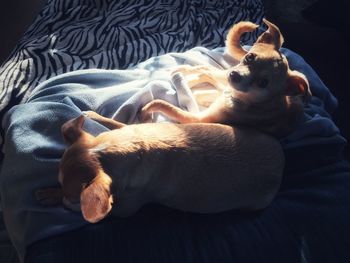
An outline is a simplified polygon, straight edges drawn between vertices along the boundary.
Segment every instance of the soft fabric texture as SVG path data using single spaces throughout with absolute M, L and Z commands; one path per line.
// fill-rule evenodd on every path
M 23 256 L 25 246 L 32 242 L 45 237 L 55 235 L 81 226 L 86 224 L 80 215 L 69 212 L 62 208 L 56 208 L 48 209 L 39 205 L 34 198 L 34 189 L 57 185 L 58 163 L 66 146 L 60 132 L 61 125 L 68 120 L 79 115 L 85 110 L 92 110 L 108 117 L 114 117 L 120 121 L 127 123 L 137 122 L 137 113 L 140 107 L 155 98 L 161 98 L 180 106 L 191 109 L 195 108 L 194 102 L 189 95 L 185 85 L 179 85 L 176 77 L 171 79 L 171 68 L 180 64 L 198 64 L 203 63 L 217 66 L 228 67 L 226 60 L 222 53 L 212 52 L 204 48 L 197 48 L 185 53 L 174 53 L 152 58 L 131 70 L 101 70 L 95 69 L 78 71 L 67 73 L 51 79 L 36 88 L 27 103 L 15 106 L 8 112 L 3 121 L 6 134 L 5 138 L 3 167 L 0 178 L 0 191 L 5 221 L 10 235 L 15 245 Z M 108 129 L 88 119 L 85 123 L 85 129 L 93 134 L 97 134 Z M 13 163 L 21 163 L 20 171 L 13 171 Z M 176 83 L 179 93 L 175 93 L 175 86 L 171 83 Z M 18 190 L 13 191 L 14 184 Z
M 45 80 L 63 73 L 84 69 L 124 69 L 135 65 L 151 57 L 171 52 L 182 52 L 197 46 L 212 48 L 223 46 L 228 28 L 237 22 L 247 20 L 260 24 L 264 14 L 263 5 L 260 0 L 194 0 L 141 0 L 46 0 L 43 8 L 32 24 L 23 35 L 8 58 L 0 67 L 0 123 L 6 112 L 14 106 L 26 102 L 33 89 Z M 3 252 L 5 245 L 10 247 L 4 225 L 0 223 L 0 244 L 6 244 L 0 248 Z M 259 32 L 247 35 L 242 39 L 244 43 L 252 43 Z M 0 144 L 2 149 L 4 130 L 0 128 Z M 0 168 L 1 168 L 3 156 L 1 151 L 0 156 Z M 0 262 L 4 253 L 0 253 Z
M 45 80 L 63 73 L 83 69 L 99 68 L 104 69 L 124 69 L 135 65 L 151 57 L 171 52 L 182 52 L 197 46 L 212 48 L 223 46 L 227 31 L 234 23 L 247 20 L 260 24 L 264 13 L 261 1 L 257 0 L 151 0 L 138 1 L 134 0 L 48 0 L 37 18 L 21 39 L 8 59 L 0 68 L 0 118 L 11 107 L 27 100 L 33 88 Z M 245 36 L 241 41 L 251 44 L 259 32 L 255 32 L 254 37 L 250 34 Z
M 29 263 L 66 262 L 247 262 L 350 262 L 349 247 L 350 191 L 350 165 L 341 160 L 341 152 L 345 142 L 330 117 L 337 104 L 335 99 L 310 67 L 297 55 L 285 49 L 292 68 L 305 72 L 309 79 L 314 96 L 298 129 L 282 141 L 286 157 L 286 167 L 281 189 L 273 203 L 261 213 L 243 214 L 230 211 L 217 215 L 197 215 L 156 207 L 147 207 L 132 217 L 124 219 L 110 217 L 98 224 L 88 225 L 79 215 L 60 208 L 45 209 L 36 203 L 33 194 L 34 189 L 57 184 L 58 163 L 65 148 L 59 129 L 64 121 L 80 114 L 80 110 L 95 110 L 107 116 L 121 118 L 125 121 L 135 121 L 137 108 L 155 95 L 194 109 L 190 99 L 186 95 L 186 86 L 180 85 L 182 93 L 179 101 L 169 76 L 163 69 L 178 63 L 190 63 L 182 58 L 187 55 L 169 55 L 148 61 L 134 70 L 125 72 L 96 70 L 81 71 L 60 76 L 41 85 L 32 96 L 30 102 L 12 109 L 5 119 L 3 128 L 7 131 L 4 166 L 0 176 L 0 194 L 10 235 L 23 260 L 26 245 L 30 244 L 27 259 Z M 48 0 L 41 13 L 22 38 L 9 58 L 0 68 L 0 117 L 13 106 L 27 101 L 35 87 L 51 77 L 81 69 L 94 68 L 107 69 L 128 68 L 153 56 L 175 51 L 182 52 L 196 46 L 211 48 L 222 46 L 227 29 L 235 22 L 245 20 L 260 23 L 263 15 L 262 2 L 257 0 L 234 1 L 180 0 L 167 1 L 61 0 Z M 222 56 L 222 49 L 212 53 L 202 48 L 193 52 L 201 58 L 198 62 L 215 63 L 206 55 Z M 87 121 L 85 129 L 97 133 L 107 129 L 91 121 Z M 122 85 L 136 79 L 131 87 Z M 245 36 L 245 44 L 255 39 Z M 181 78 L 175 78 L 173 83 L 181 82 Z M 225 65 L 224 61 L 219 59 L 219 64 Z
M 285 173 L 282 187 L 273 203 L 266 209 L 258 213 L 244 214 L 231 211 L 213 215 L 199 215 L 171 210 L 160 207 L 147 207 L 130 218 L 109 218 L 102 223 L 87 226 L 77 230 L 46 239 L 30 246 L 26 263 L 69 263 L 84 262 L 88 263 L 111 262 L 133 263 L 137 262 L 170 263 L 184 262 L 189 263 L 211 263 L 215 262 L 228 263 L 236 262 L 241 263 L 346 263 L 350 262 L 349 248 L 350 244 L 349 206 L 350 164 L 337 161 L 327 162 L 316 154 L 305 149 L 300 149 L 287 157 L 288 164 L 295 160 L 299 171 Z M 310 167 L 298 165 L 298 160 L 311 157 L 319 162 Z M 317 147 L 317 153 L 334 152 L 334 145 Z
M 4 152 L 5 157 L 1 174 L 0 189 L 5 221 L 12 239 L 22 258 L 27 245 L 43 238 L 49 237 L 75 229 L 87 224 L 80 215 L 58 207 L 50 208 L 40 206 L 34 199 L 34 189 L 57 185 L 58 164 L 65 147 L 60 131 L 61 125 L 66 121 L 81 114 L 85 110 L 93 110 L 103 115 L 128 123 L 137 122 L 137 112 L 141 106 L 154 98 L 162 98 L 182 107 L 195 109 L 193 102 L 186 92 L 186 87 L 180 84 L 180 96 L 176 93 L 175 86 L 171 83 L 177 83 L 178 79 L 171 79 L 169 68 L 178 64 L 210 64 L 219 68 L 227 68 L 232 61 L 223 55 L 223 48 L 212 51 L 202 48 L 196 48 L 182 54 L 174 53 L 153 58 L 130 70 L 86 70 L 69 73 L 53 78 L 36 88 L 27 103 L 13 107 L 4 120 L 4 128 L 6 132 Z M 330 118 L 330 114 L 336 107 L 336 100 L 311 68 L 301 57 L 286 49 L 283 51 L 289 59 L 291 68 L 305 73 L 309 80 L 314 95 L 303 120 L 295 131 L 281 142 L 287 153 L 309 147 L 317 149 L 319 145 L 329 145 L 331 150 L 325 155 L 324 161 L 339 160 L 345 139 L 339 135 L 339 131 Z M 321 150 L 318 154 L 296 158 L 296 167 L 303 162 L 307 162 L 299 168 L 304 168 L 323 157 Z M 83 127 L 89 132 L 97 134 L 108 129 L 88 119 Z M 307 209 L 308 202 L 298 204 Z M 287 162 L 287 170 L 296 168 L 289 167 Z M 328 195 L 333 194 L 326 189 Z M 350 195 L 344 201 L 350 200 Z M 293 203 L 293 198 L 288 201 Z M 292 158 L 289 165 L 293 163 Z

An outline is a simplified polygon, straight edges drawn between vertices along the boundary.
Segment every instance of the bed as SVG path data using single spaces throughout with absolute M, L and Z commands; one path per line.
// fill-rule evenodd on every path
M 201 215 L 182 212 L 155 205 L 146 206 L 130 218 L 109 218 L 97 224 L 87 224 L 80 215 L 58 207 L 52 208 L 41 207 L 34 199 L 33 191 L 37 188 L 57 184 L 57 167 L 65 147 L 59 132 L 61 124 L 85 110 L 92 110 L 127 123 L 138 123 L 137 112 L 140 107 L 154 98 L 162 98 L 182 107 L 195 110 L 196 106 L 185 88 L 173 83 L 180 80 L 170 78 L 167 69 L 177 65 L 209 64 L 221 68 L 227 67 L 232 63 L 225 53 L 224 38 L 229 27 L 236 22 L 246 20 L 261 24 L 264 13 L 262 3 L 256 0 L 234 1 L 185 0 L 167 1 L 115 1 L 101 0 L 85 1 L 53 0 L 47 2 L 37 18 L 22 38 L 9 58 L 0 68 L 2 133 L 3 137 L 0 188 L 2 212 L 7 232 L 21 260 L 27 262 L 295 262 L 350 262 L 348 250 L 350 246 L 350 191 L 350 164 L 342 158 L 342 151 L 346 142 L 330 116 L 337 106 L 337 100 L 309 65 L 298 54 L 283 48 L 292 69 L 300 70 L 308 77 L 313 95 L 311 102 L 305 109 L 304 117 L 294 132 L 281 140 L 286 158 L 284 177 L 280 190 L 272 204 L 265 210 L 253 213 L 240 213 L 233 211 L 217 214 Z M 85 129 L 97 135 L 107 128 L 88 120 Z M 260 31 L 243 37 L 242 42 L 247 45 L 252 44 Z

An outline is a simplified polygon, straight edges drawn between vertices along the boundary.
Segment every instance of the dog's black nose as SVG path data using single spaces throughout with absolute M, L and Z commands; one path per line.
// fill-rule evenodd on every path
M 233 83 L 237 83 L 241 82 L 242 78 L 242 76 L 236 71 L 232 71 L 231 73 L 230 71 L 229 78 L 230 82 Z

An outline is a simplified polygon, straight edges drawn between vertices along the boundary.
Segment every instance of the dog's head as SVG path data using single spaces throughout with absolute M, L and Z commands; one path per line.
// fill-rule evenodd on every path
M 81 211 L 85 219 L 92 223 L 98 222 L 102 219 L 111 211 L 113 200 L 111 192 L 111 188 L 112 180 L 103 170 L 97 157 L 91 149 L 94 145 L 95 137 L 85 132 L 82 128 L 84 121 L 84 117 L 80 116 L 65 123 L 61 129 L 63 137 L 68 146 L 61 160 L 59 168 L 59 181 L 62 187 L 63 197 L 63 203 L 68 209 Z
M 255 30 L 258 26 L 250 22 L 242 22 L 235 25 L 229 32 L 226 43 L 228 52 L 231 56 L 240 61 L 239 64 L 231 68 L 228 72 L 228 81 L 233 89 L 235 96 L 239 96 L 241 101 L 254 104 L 267 102 L 273 98 L 277 97 L 281 98 L 287 96 L 300 96 L 303 102 L 307 103 L 311 96 L 308 82 L 305 76 L 299 72 L 290 70 L 287 59 L 280 51 L 284 39 L 278 27 L 265 19 L 264 23 L 268 26 L 268 30 L 261 35 L 254 44 L 249 51 L 244 50 L 240 43 L 240 38 L 243 33 Z

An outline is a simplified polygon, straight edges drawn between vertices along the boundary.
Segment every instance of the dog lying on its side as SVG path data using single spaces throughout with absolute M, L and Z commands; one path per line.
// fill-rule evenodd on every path
M 265 208 L 271 201 L 279 188 L 284 166 L 284 156 L 279 142 L 272 137 L 248 128 L 236 128 L 219 124 L 180 124 L 162 123 L 127 125 L 101 116 L 93 112 L 86 112 L 87 116 L 113 130 L 94 136 L 83 130 L 84 116 L 80 116 L 65 123 L 62 127 L 62 134 L 68 146 L 60 162 L 58 177 L 61 187 L 43 189 L 36 191 L 36 198 L 41 204 L 52 205 L 62 204 L 69 209 L 81 211 L 85 219 L 92 223 L 98 222 L 111 212 L 115 215 L 126 216 L 133 214 L 146 203 L 157 203 L 181 210 L 202 213 L 213 213 L 233 209 L 244 209 L 253 210 Z
M 162 100 L 155 100 L 145 105 L 141 111 L 141 121 L 147 121 L 153 112 L 160 112 L 178 123 L 219 123 L 231 125 L 237 125 L 241 124 L 249 126 L 277 137 L 282 137 L 291 132 L 303 112 L 304 105 L 311 97 L 308 81 L 302 73 L 290 70 L 287 59 L 279 50 L 284 40 L 279 28 L 265 19 L 264 22 L 269 29 L 260 36 L 248 52 L 241 47 L 240 38 L 243 33 L 253 31 L 259 26 L 249 22 L 239 22 L 231 28 L 227 36 L 226 45 L 228 54 L 240 62 L 239 64 L 226 70 L 222 70 L 209 66 L 180 66 L 173 72 L 180 72 L 185 75 L 196 74 L 197 78 L 188 83 L 191 89 L 202 83 L 209 83 L 219 91 L 218 95 L 210 93 L 209 95 L 201 94 L 195 97 L 199 105 L 208 105 L 207 109 L 198 113 L 190 113 Z

